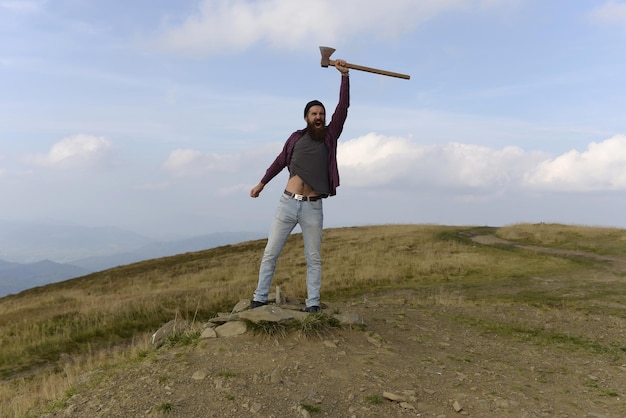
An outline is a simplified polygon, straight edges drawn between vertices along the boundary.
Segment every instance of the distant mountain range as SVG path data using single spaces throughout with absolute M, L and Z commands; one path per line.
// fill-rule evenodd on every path
M 224 232 L 205 235 L 179 240 L 169 241 L 161 241 L 149 243 L 131 251 L 107 255 L 96 256 L 84 258 L 72 261 L 71 264 L 92 271 L 99 271 L 118 266 L 140 261 L 190 252 L 199 251 L 224 245 L 233 244 L 256 239 L 262 239 L 262 233 L 242 232 L 236 232 L 228 233 Z
M 19 292 L 26 289 L 85 275 L 91 273 L 89 270 L 76 266 L 65 264 L 56 263 L 49 260 L 44 260 L 36 263 L 24 264 L 8 262 L 0 260 L 0 297 L 10 294 Z
M 86 275 L 90 273 L 140 261 L 195 251 L 262 238 L 264 234 L 257 232 L 224 232 L 168 241 L 161 241 L 115 227 L 101 227 L 95 228 L 49 223 L 14 223 L 0 220 L 0 297 L 30 288 Z
M 59 263 L 69 263 L 75 260 L 94 256 L 107 255 L 132 251 L 140 247 L 158 241 L 151 238 L 116 227 L 87 227 L 49 222 L 12 222 L 0 220 L 0 259 L 20 263 L 32 263 L 47 259 Z

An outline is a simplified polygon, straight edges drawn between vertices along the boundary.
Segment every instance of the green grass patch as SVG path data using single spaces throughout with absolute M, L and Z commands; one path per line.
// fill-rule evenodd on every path
M 538 224 L 517 224 L 499 228 L 495 234 L 501 238 L 512 241 L 577 251 L 584 251 L 601 255 L 613 255 L 626 256 L 626 230 L 617 228 L 593 227 L 575 225 L 553 224 L 540 223 Z
M 172 403 L 168 402 L 162 402 L 160 403 L 159 403 L 153 407 L 153 411 L 157 412 L 158 413 L 166 413 L 166 414 L 171 412 L 174 410 L 174 406 Z
M 310 337 L 315 336 L 320 337 L 334 330 L 342 327 L 340 321 L 330 315 L 321 312 L 316 314 L 310 314 L 302 319 L 294 319 L 287 321 L 280 322 L 268 321 L 262 321 L 256 322 L 245 320 L 247 328 L 258 335 L 264 335 L 270 337 L 285 337 L 292 332 L 297 332 L 306 337 Z
M 284 322 L 264 321 L 255 322 L 247 320 L 243 320 L 246 324 L 248 330 L 252 331 L 255 335 L 262 335 L 270 337 L 284 337 L 288 334 L 289 330 L 288 324 Z
M 305 403 L 299 403 L 300 407 L 310 413 L 318 413 L 322 411 L 322 409 L 318 406 Z
M 290 328 L 307 337 L 315 336 L 319 337 L 329 333 L 331 331 L 342 327 L 341 323 L 337 319 L 330 315 L 319 312 L 321 313 L 311 314 L 300 320 L 293 321 Z
M 457 315 L 457 318 L 464 323 L 484 330 L 505 338 L 513 338 L 519 340 L 529 341 L 539 345 L 557 345 L 565 349 L 574 349 L 602 355 L 621 356 L 625 350 L 624 347 L 612 344 L 610 345 L 601 344 L 589 338 L 566 334 L 550 329 L 535 327 L 531 327 L 521 324 L 502 323 L 468 316 Z
M 375 395 L 366 395 L 364 399 L 365 399 L 365 403 L 366 402 L 373 405 L 378 405 L 382 403 L 383 401 L 383 397 L 377 394 L 373 394 Z
M 194 344 L 198 341 L 200 333 L 198 331 L 190 329 L 182 330 L 177 332 L 173 333 L 168 336 L 167 341 L 170 345 L 179 346 L 189 346 Z

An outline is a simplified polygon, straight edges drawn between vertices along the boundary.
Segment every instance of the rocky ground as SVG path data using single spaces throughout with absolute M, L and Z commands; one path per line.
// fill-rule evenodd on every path
M 624 353 L 597 352 L 566 343 L 546 343 L 532 335 L 505 335 L 483 325 L 488 322 L 516 318 L 528 329 L 558 329 L 560 335 L 583 336 L 594 339 L 604 346 L 624 347 L 626 339 L 625 317 L 597 316 L 572 311 L 511 304 L 491 305 L 467 302 L 450 295 L 434 296 L 427 301 L 408 290 L 332 304 L 324 312 L 358 313 L 367 326 L 335 330 L 320 337 L 304 337 L 296 333 L 274 338 L 248 333 L 231 337 L 202 339 L 196 346 L 162 347 L 143 361 L 127 365 L 121 369 L 94 372 L 83 377 L 84 385 L 58 410 L 44 415 L 50 417 L 147 417 L 156 416 L 189 417 L 431 417 L 626 417 L 626 362 Z

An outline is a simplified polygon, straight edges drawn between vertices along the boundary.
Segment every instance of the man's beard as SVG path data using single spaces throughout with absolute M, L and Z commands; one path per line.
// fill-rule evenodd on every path
M 313 123 L 309 122 L 308 125 L 307 129 L 309 134 L 313 140 L 320 141 L 324 141 L 326 132 L 326 127 L 324 126 L 320 127 L 316 127 L 314 121 Z

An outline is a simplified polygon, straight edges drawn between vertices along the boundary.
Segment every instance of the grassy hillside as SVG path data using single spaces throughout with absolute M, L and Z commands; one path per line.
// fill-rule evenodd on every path
M 2 416 L 19 416 L 35 404 L 60 398 L 88 369 L 140 358 L 149 350 L 148 337 L 161 325 L 177 316 L 203 322 L 221 311 L 229 311 L 238 300 L 250 297 L 256 285 L 259 264 L 265 241 L 260 240 L 137 263 L 34 289 L 0 299 L 0 377 L 3 382 L 0 391 L 0 410 Z M 583 250 L 592 254 L 626 256 L 626 231 L 619 229 L 540 224 L 490 228 L 455 227 L 424 225 L 395 225 L 329 229 L 324 232 L 323 256 L 324 268 L 322 295 L 325 301 L 342 300 L 368 294 L 409 289 L 429 299 L 459 293 L 466 299 L 486 304 L 507 303 L 531 304 L 552 308 L 562 306 L 585 313 L 602 313 L 623 318 L 623 297 L 626 287 L 623 275 L 613 273 L 605 280 L 586 284 L 577 280 L 605 270 L 604 263 L 588 258 L 569 257 L 564 253 L 547 254 L 506 246 L 477 244 L 469 238 L 474 234 L 495 235 L 505 239 L 567 250 Z M 290 239 L 278 264 L 274 285 L 280 285 L 283 293 L 303 297 L 306 293 L 304 280 L 305 268 L 301 235 L 294 235 Z M 559 288 L 534 286 L 533 278 L 572 277 Z

